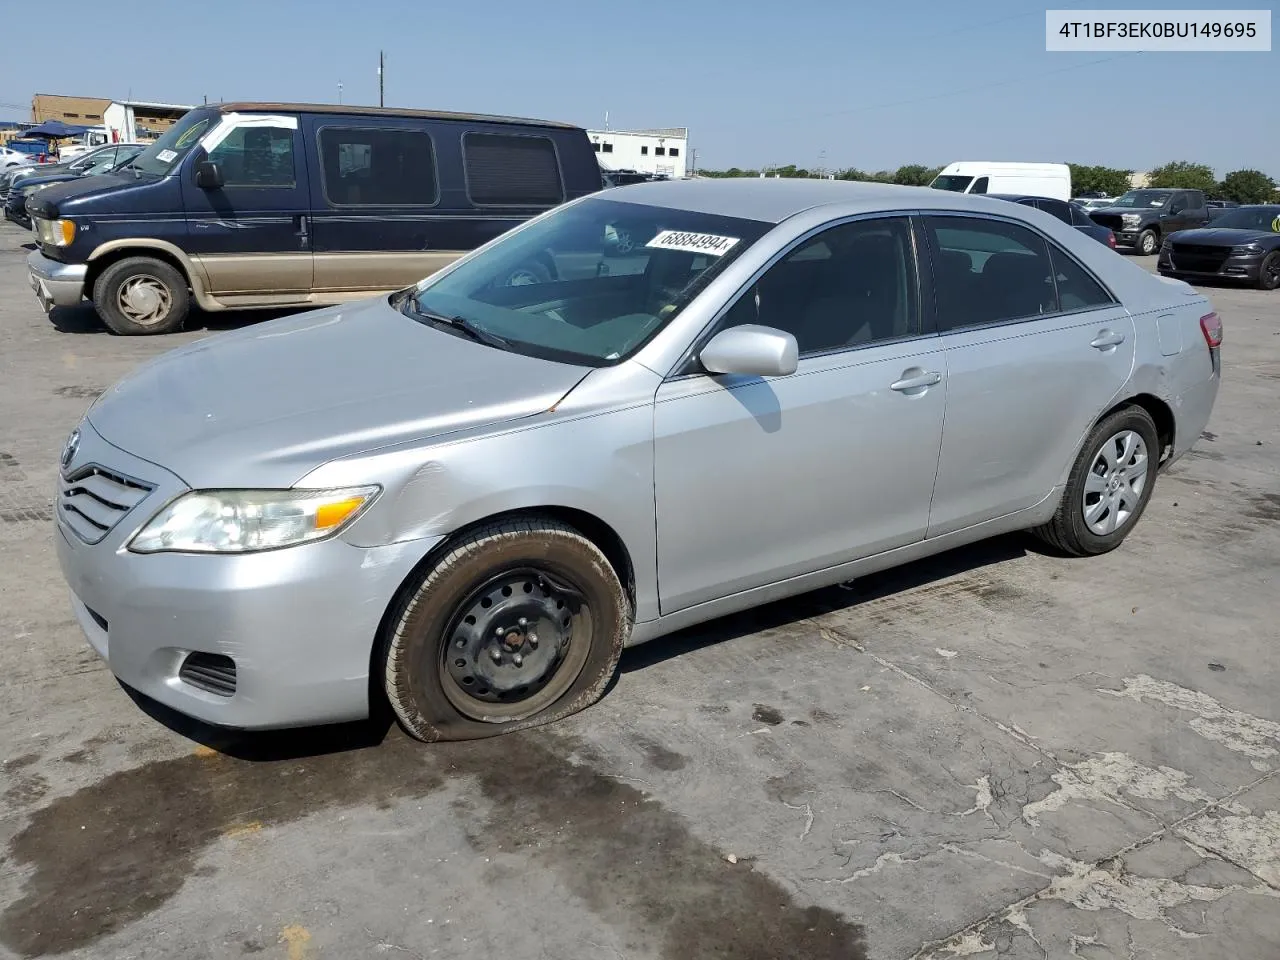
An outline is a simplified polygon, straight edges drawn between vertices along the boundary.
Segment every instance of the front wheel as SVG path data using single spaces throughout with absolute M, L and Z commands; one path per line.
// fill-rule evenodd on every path
M 631 605 L 615 570 L 599 548 L 573 528 L 554 520 L 535 517 L 503 521 L 482 527 L 465 536 L 411 588 L 394 617 L 383 651 L 384 689 L 397 718 L 408 733 L 423 741 L 478 739 L 552 722 L 588 707 L 599 699 L 612 676 L 631 627 Z
M 181 329 L 190 307 L 190 296 L 186 279 L 179 270 L 164 261 L 148 257 L 129 257 L 108 266 L 97 279 L 93 287 L 93 300 L 99 316 L 110 330 L 120 335 L 141 335 L 170 333 Z
M 1147 256 L 1155 254 L 1158 248 L 1159 240 L 1157 233 L 1151 229 L 1146 229 L 1141 232 L 1137 240 L 1136 247 L 1139 253 Z
M 1160 452 L 1157 430 L 1151 417 L 1142 407 L 1130 406 L 1116 411 L 1099 422 L 1086 440 L 1072 469 L 1057 512 L 1051 521 L 1033 532 L 1057 550 L 1073 556 L 1099 555 L 1117 548 L 1137 522 L 1150 499 L 1155 481 Z
M 1260 290 L 1274 290 L 1280 288 L 1280 250 L 1269 252 L 1260 265 L 1257 285 Z

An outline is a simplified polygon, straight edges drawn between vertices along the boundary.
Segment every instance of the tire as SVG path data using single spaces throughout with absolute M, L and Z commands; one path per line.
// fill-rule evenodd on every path
M 495 522 L 465 535 L 402 595 L 381 648 L 385 694 L 401 726 L 412 736 L 425 742 L 480 739 L 554 722 L 596 703 L 612 678 L 632 623 L 632 605 L 612 565 L 597 546 L 572 527 L 549 518 L 529 517 Z
M 1265 257 L 1260 265 L 1257 286 L 1260 290 L 1274 290 L 1280 287 L 1280 250 L 1274 250 Z
M 1070 556 L 1090 556 L 1103 554 L 1117 548 L 1138 522 L 1150 499 L 1155 482 L 1160 452 L 1157 429 L 1151 417 L 1142 407 L 1126 406 L 1106 416 L 1090 432 L 1072 469 L 1058 509 L 1053 519 L 1033 532 L 1050 546 Z M 1105 451 L 1112 450 L 1112 459 L 1124 465 L 1123 449 L 1116 438 L 1126 438 L 1135 435 L 1140 443 L 1134 450 L 1144 455 L 1141 474 L 1136 471 L 1135 456 L 1127 458 L 1130 464 L 1123 473 L 1116 473 L 1110 465 Z M 1111 500 L 1110 504 L 1094 510 L 1103 500 Z M 1139 474 L 1141 478 L 1141 489 L 1134 490 Z
M 1149 228 L 1142 231 L 1137 238 L 1135 245 L 1135 249 L 1140 255 L 1149 256 L 1157 253 L 1159 246 L 1159 237 L 1157 231 Z
M 108 266 L 99 276 L 93 286 L 93 301 L 100 318 L 112 332 L 122 335 L 146 335 L 171 333 L 181 329 L 190 308 L 190 295 L 187 280 L 179 270 L 164 261 L 149 257 L 128 257 Z

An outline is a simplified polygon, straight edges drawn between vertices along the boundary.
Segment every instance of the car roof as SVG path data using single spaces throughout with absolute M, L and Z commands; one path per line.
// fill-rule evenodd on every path
M 920 209 L 992 212 L 990 198 L 984 195 L 968 195 L 926 187 L 913 187 L 867 182 L 789 178 L 705 178 L 686 180 L 656 181 L 610 188 L 607 199 L 771 223 L 778 223 L 803 211 L 822 206 L 841 207 L 848 213 Z
M 231 102 L 209 105 L 224 113 L 249 113 L 253 112 L 331 114 L 355 116 L 430 119 L 508 124 L 566 129 L 580 129 L 577 125 L 555 121 L 473 113 L 395 108 L 381 108 L 345 105 L 274 102 Z

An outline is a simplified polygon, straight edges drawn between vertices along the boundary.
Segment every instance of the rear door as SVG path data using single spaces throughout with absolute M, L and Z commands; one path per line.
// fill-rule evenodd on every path
M 946 418 L 928 535 L 938 536 L 1031 506 L 1052 492 L 1082 436 L 1126 383 L 1134 362 L 1134 332 L 1132 318 L 1099 281 L 1063 249 L 1029 227 L 998 218 L 934 214 L 924 219 L 933 270 L 940 343 L 946 354 L 947 380 Z
M 205 275 L 210 294 L 229 305 L 250 305 L 256 301 L 276 303 L 295 299 L 303 301 L 310 295 L 312 279 L 307 163 L 297 116 L 244 115 L 226 118 L 205 137 L 191 162 L 183 164 L 181 190 L 188 220 L 187 252 Z M 224 181 L 219 189 L 203 189 L 195 183 L 195 168 L 205 159 L 218 165 Z

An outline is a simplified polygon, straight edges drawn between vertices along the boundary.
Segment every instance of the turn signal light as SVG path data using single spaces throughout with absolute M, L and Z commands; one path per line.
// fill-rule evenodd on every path
M 72 220 L 62 219 L 55 222 L 60 236 L 61 246 L 68 246 L 73 243 L 76 233 L 76 224 Z
M 1218 315 L 1214 312 L 1204 316 L 1200 320 L 1200 326 L 1206 342 L 1210 349 L 1217 349 L 1223 341 L 1223 325 Z

